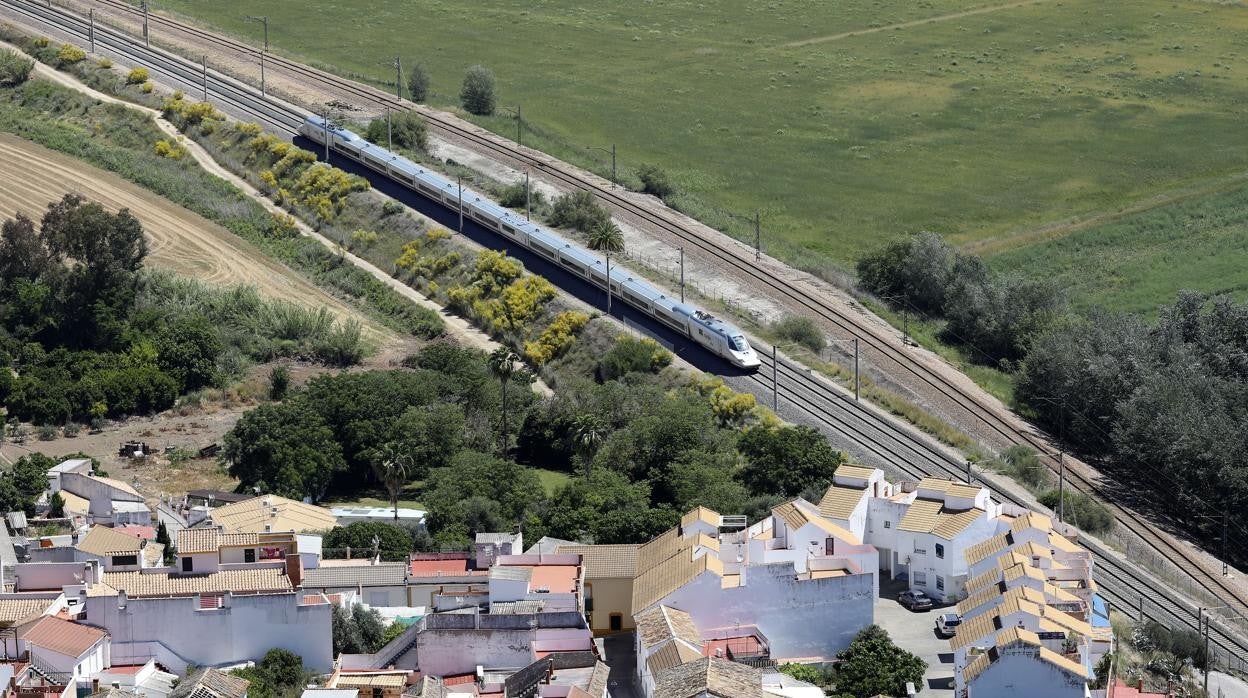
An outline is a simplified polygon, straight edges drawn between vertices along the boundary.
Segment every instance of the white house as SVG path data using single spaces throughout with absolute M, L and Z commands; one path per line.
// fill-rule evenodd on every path
M 145 569 L 163 566 L 164 545 L 121 532 L 109 527 L 96 525 L 80 538 L 75 546 L 76 553 L 72 559 L 79 561 L 94 559 L 99 560 L 105 571 L 124 571 Z
M 1087 686 L 1089 675 L 1085 667 L 1045 647 L 1036 633 L 1011 627 L 1000 633 L 993 646 L 977 656 L 965 670 L 966 698 L 997 698 L 1004 695 L 1013 698 L 1088 698 L 1091 694 Z
M 98 628 L 73 622 L 54 616 L 45 615 L 17 627 L 13 636 L 6 636 L 3 640 L 5 651 L 11 656 L 20 656 L 25 652 L 29 652 L 31 662 L 45 671 L 71 676 L 78 683 L 100 672 L 111 665 L 110 640 L 108 633 Z
M 60 486 L 62 490 L 89 501 L 89 516 L 93 523 L 119 526 L 124 525 L 137 525 L 148 526 L 152 525 L 152 517 L 143 496 L 128 484 L 117 480 L 78 472 L 67 471 L 60 474 Z
M 818 659 L 830 657 L 848 645 L 856 633 L 873 621 L 873 604 L 877 593 L 876 550 L 859 544 L 851 533 L 823 519 L 815 505 L 800 499 L 777 506 L 771 515 L 747 529 L 720 535 L 716 526 L 722 518 L 710 511 L 692 512 L 677 526 L 638 549 L 632 604 L 634 618 L 658 605 L 689 613 L 705 636 L 722 636 L 726 631 L 753 628 L 767 640 L 770 657 L 788 659 Z
M 392 607 L 397 606 L 406 607 L 414 604 L 408 583 L 408 564 L 401 562 L 377 562 L 370 560 L 361 560 L 356 564 L 334 564 L 304 571 L 303 586 L 306 591 L 332 594 L 347 591 L 359 590 L 363 602 L 370 606 Z
M 884 472 L 879 469 L 845 464 L 837 468 L 832 482 L 819 502 L 818 507 L 822 515 L 833 523 L 853 533 L 857 538 L 862 539 L 866 537 L 868 502 L 870 498 L 888 498 L 894 494 L 894 486 L 884 479 Z
M 177 558 L 174 564 L 176 570 L 182 573 L 206 573 L 218 571 L 222 566 L 274 562 L 284 562 L 288 555 L 297 554 L 302 558 L 305 570 L 319 566 L 319 536 L 307 536 L 288 533 L 225 533 L 220 528 L 186 528 L 178 532 L 176 549 Z M 311 543 L 315 553 L 305 556 L 301 545 Z
M 62 491 L 61 480 L 63 474 L 68 473 L 74 473 L 82 475 L 89 475 L 92 470 L 92 461 L 89 459 L 68 459 L 54 466 L 47 471 L 48 491 L 54 493 Z
M 910 588 L 921 590 L 939 601 L 951 601 L 963 597 L 965 584 L 971 575 L 964 553 L 969 547 L 995 533 L 998 509 L 986 488 L 933 478 L 926 478 L 915 485 L 900 484 L 889 497 L 872 497 L 868 505 L 866 541 L 880 551 L 879 567 L 893 578 L 907 578 Z
M 269 649 L 284 648 L 304 657 L 305 666 L 314 671 L 328 671 L 332 664 L 331 605 L 314 596 L 307 602 L 301 589 L 303 571 L 298 555 L 290 555 L 284 563 L 221 565 L 217 572 L 184 574 L 167 569 L 100 573 L 89 564 L 75 572 L 66 569 L 64 586 L 81 589 L 86 621 L 109 631 L 114 637 L 112 656 L 115 663 L 142 664 L 151 659 L 181 674 L 189 665 L 222 666 L 260 660 Z M 57 570 L 45 570 L 45 576 Z

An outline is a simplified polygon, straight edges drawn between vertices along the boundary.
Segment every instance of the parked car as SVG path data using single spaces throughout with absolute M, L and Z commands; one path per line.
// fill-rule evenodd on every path
M 898 600 L 901 605 L 913 611 L 926 610 L 933 608 L 933 600 L 921 591 L 905 591 L 899 595 Z
M 943 638 L 951 638 L 956 635 L 957 627 L 961 624 L 962 620 L 958 614 L 954 613 L 943 613 L 935 621 L 937 635 Z

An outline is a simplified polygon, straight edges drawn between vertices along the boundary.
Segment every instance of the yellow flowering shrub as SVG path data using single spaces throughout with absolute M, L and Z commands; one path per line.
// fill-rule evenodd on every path
M 534 342 L 525 342 L 524 347 L 525 353 L 531 362 L 539 366 L 544 364 L 563 353 L 575 340 L 577 335 L 589 321 L 590 317 L 585 313 L 574 311 L 567 311 L 559 314 Z
M 59 49 L 57 55 L 57 60 L 63 64 L 73 64 L 85 60 L 86 54 L 83 50 L 75 46 L 68 44 L 64 44 Z
M 143 67 L 136 67 L 129 71 L 126 80 L 126 84 L 141 84 L 148 81 L 149 77 L 149 71 Z

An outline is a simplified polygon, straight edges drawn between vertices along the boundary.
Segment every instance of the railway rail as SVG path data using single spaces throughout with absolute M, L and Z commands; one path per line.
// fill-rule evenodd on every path
M 795 305 L 860 340 L 866 351 L 875 353 L 873 363 L 882 369 L 892 368 L 910 376 L 952 402 L 1007 443 L 1027 444 L 1036 449 L 1053 473 L 1061 467 L 1052 453 L 1053 445 L 1043 436 L 1015 425 L 1003 407 L 988 402 L 954 383 L 950 378 L 915 357 L 893 337 L 823 298 L 815 288 L 785 279 L 758 267 L 753 253 L 724 243 L 722 235 L 685 224 L 674 215 L 654 210 L 606 183 L 586 176 L 543 155 L 479 128 L 468 126 L 437 111 L 402 100 L 383 91 L 268 53 L 265 60 L 269 70 L 283 71 L 298 78 L 333 87 L 339 93 L 380 108 L 418 111 L 433 128 L 528 168 L 532 168 L 572 189 L 590 191 L 620 212 L 643 220 L 683 241 L 718 262 L 776 292 Z M 1248 615 L 1248 593 L 1206 566 L 1205 562 L 1130 508 L 1117 503 L 1116 498 L 1074 467 L 1065 467 L 1067 484 L 1076 490 L 1098 494 L 1121 525 L 1156 549 L 1207 591 L 1223 601 L 1238 614 Z M 160 15 L 149 15 L 149 25 L 185 34 L 244 56 L 256 56 L 258 51 L 245 43 Z M 144 12 L 123 0 L 92 0 L 98 4 L 135 17 L 142 17 Z
M 752 256 L 674 218 L 650 209 L 603 184 L 484 131 L 462 125 L 431 110 L 402 101 L 386 93 L 270 54 L 266 59 L 268 67 L 333 87 L 341 93 L 387 109 L 417 109 L 435 128 L 538 171 L 572 188 L 589 190 L 621 212 L 641 218 L 698 248 L 713 258 L 769 286 L 804 309 L 858 338 L 879 356 L 952 400 L 1010 443 L 1029 443 L 1048 458 L 1050 467 L 1056 469 L 1046 440 L 1014 425 L 994 407 L 983 403 L 896 345 L 895 339 L 820 298 L 815 290 L 764 272 L 753 263 Z M 846 410 L 843 396 L 823 380 L 781 358 L 777 367 L 777 387 L 783 398 L 825 424 L 857 436 L 877 457 L 918 478 L 926 471 L 961 478 L 964 464 L 919 440 L 889 420 L 859 406 Z M 94 24 L 95 43 L 186 85 L 206 87 L 207 92 L 242 112 L 290 134 L 304 118 L 296 108 L 261 93 L 255 88 L 98 22 Z M 1204 591 L 1224 600 L 1236 616 L 1248 611 L 1248 595 L 1208 570 L 1193 555 L 1157 531 L 1148 521 L 1111 501 L 1107 502 L 1119 522 L 1185 571 Z M 1182 627 L 1196 628 L 1194 607 L 1157 582 L 1103 554 L 1096 555 L 1108 595 L 1125 602 L 1145 597 Z M 0 0 L 0 5 L 40 24 L 51 25 L 86 43 L 90 29 L 87 19 L 76 13 L 27 0 Z M 150 23 L 193 36 L 242 54 L 255 55 L 259 52 L 242 43 L 154 14 Z M 1212 641 L 1233 657 L 1248 657 L 1248 638 L 1220 627 L 1224 619 L 1214 618 Z M 142 15 L 141 11 L 119 0 L 94 0 L 119 12 Z M 1089 491 L 1098 491 L 1096 484 L 1074 471 L 1067 471 L 1068 481 Z M 767 357 L 755 380 L 763 382 L 772 369 Z M 998 492 L 998 496 L 1017 503 L 1012 496 Z

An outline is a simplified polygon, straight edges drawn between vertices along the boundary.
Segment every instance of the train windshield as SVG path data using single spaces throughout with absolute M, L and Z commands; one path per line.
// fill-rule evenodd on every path
M 748 346 L 743 336 L 737 335 L 729 338 L 729 343 L 734 351 L 743 352 L 748 351 Z

